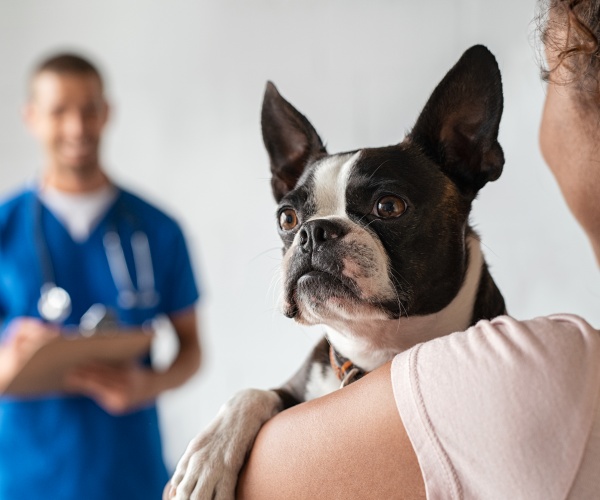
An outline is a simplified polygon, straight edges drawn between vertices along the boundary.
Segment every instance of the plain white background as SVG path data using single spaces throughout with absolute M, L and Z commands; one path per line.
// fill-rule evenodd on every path
M 5 194 L 40 174 L 41 154 L 20 120 L 29 69 L 42 56 L 60 49 L 80 50 L 94 58 L 105 73 L 113 115 L 103 146 L 104 165 L 116 181 L 145 195 L 178 218 L 185 230 L 204 292 L 202 304 L 204 363 L 201 371 L 187 385 L 160 398 L 167 463 L 172 467 L 192 436 L 209 422 L 223 402 L 238 389 L 249 386 L 267 388 L 279 385 L 295 370 L 319 336 L 319 329 L 301 327 L 282 317 L 277 309 L 277 273 L 281 255 L 270 192 L 268 162 L 260 134 L 259 117 L 265 81 L 273 80 L 283 95 L 311 120 L 332 152 L 401 142 L 433 88 L 466 48 L 479 42 L 488 46 L 497 57 L 503 75 L 505 108 L 499 136 L 507 160 L 502 178 L 484 188 L 474 206 L 472 220 L 484 240 L 484 252 L 513 316 L 524 318 L 556 312 L 578 313 L 600 327 L 600 276 L 586 239 L 568 211 L 538 151 L 537 133 L 544 95 L 537 64 L 539 57 L 533 37 L 535 4 L 534 0 L 431 0 L 424 2 L 393 0 L 225 0 L 199 1 L 47 0 L 0 0 L 0 189 Z

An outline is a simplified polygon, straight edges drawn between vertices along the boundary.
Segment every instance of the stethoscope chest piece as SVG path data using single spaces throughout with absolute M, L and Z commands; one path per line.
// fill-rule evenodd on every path
M 42 318 L 53 323 L 61 323 L 71 314 L 71 300 L 69 294 L 62 288 L 57 286 L 52 283 L 45 283 L 41 289 L 41 294 L 38 303 L 38 310 Z

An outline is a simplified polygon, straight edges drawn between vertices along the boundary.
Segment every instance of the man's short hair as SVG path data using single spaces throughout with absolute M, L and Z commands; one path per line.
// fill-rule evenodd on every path
M 96 77 L 103 88 L 103 79 L 97 67 L 88 59 L 74 53 L 60 53 L 44 59 L 39 63 L 35 67 L 30 79 L 31 84 L 39 74 L 49 72 L 61 75 L 92 75 Z

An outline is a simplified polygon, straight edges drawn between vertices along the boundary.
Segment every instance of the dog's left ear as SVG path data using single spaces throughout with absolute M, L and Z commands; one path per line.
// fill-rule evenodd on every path
M 272 177 L 271 182 L 273 193 L 277 203 L 288 192 L 294 188 L 309 161 L 327 153 L 325 148 L 318 134 L 308 120 L 280 95 L 273 83 L 267 82 L 262 108 L 261 123 L 264 143 L 270 157 Z
M 410 139 L 421 146 L 427 154 L 440 164 L 443 170 L 459 187 L 464 194 L 474 197 L 479 189 L 489 181 L 494 181 L 500 176 L 504 163 L 503 151 L 497 140 L 503 105 L 501 75 L 496 61 L 492 53 L 484 46 L 478 45 L 468 49 L 435 89 L 409 135 Z

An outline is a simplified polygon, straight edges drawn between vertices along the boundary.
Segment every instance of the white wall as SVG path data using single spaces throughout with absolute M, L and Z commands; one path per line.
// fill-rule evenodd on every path
M 105 164 L 116 181 L 137 189 L 177 216 L 184 226 L 206 292 L 203 307 L 205 360 L 202 371 L 184 387 L 163 396 L 161 403 L 167 459 L 173 465 L 188 441 L 213 416 L 222 402 L 241 386 L 272 387 L 280 383 L 299 365 L 320 332 L 295 325 L 276 311 L 277 284 L 276 275 L 281 256 L 269 186 L 268 163 L 260 135 L 259 115 L 265 81 L 271 78 L 287 98 L 311 119 L 332 152 L 399 142 L 412 124 L 434 86 L 468 46 L 483 42 L 496 54 L 503 74 L 506 105 L 500 135 L 507 161 L 502 178 L 484 189 L 475 205 L 473 219 L 483 237 L 485 254 L 512 314 L 520 318 L 562 311 L 579 313 L 600 326 L 600 276 L 584 236 L 572 218 L 538 152 L 537 131 L 545 87 L 540 83 L 532 39 L 534 0 L 441 0 L 422 2 L 391 0 L 249 0 L 175 1 L 71 0 L 0 0 L 0 189 L 5 192 L 39 173 L 40 154 L 19 119 L 29 69 L 42 54 L 61 48 L 81 49 L 97 58 L 107 75 L 113 111 L 112 123 L 104 145 Z

